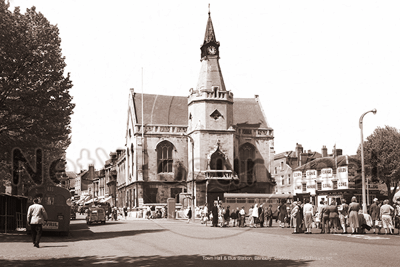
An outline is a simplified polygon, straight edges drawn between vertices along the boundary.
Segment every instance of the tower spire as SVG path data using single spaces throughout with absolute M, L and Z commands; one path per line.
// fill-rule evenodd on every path
M 203 44 L 209 43 L 213 41 L 214 42 L 216 42 L 216 38 L 210 13 L 210 5 L 209 3 L 209 8 L 208 15 L 209 15 L 207 23 L 205 35 L 204 39 L 204 43 Z
M 226 91 L 221 71 L 218 60 L 219 60 L 219 49 L 220 43 L 216 39 L 215 33 L 212 22 L 210 14 L 210 5 L 208 13 L 209 15 L 207 22 L 205 36 L 204 41 L 200 48 L 201 52 L 201 59 L 202 65 L 197 86 L 197 89 L 205 89 L 210 90 L 213 88 L 217 88 L 221 91 Z

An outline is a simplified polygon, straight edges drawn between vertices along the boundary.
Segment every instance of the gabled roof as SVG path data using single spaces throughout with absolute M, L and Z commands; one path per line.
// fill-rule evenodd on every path
M 233 105 L 233 124 L 235 125 L 239 124 L 260 125 L 256 128 L 270 128 L 267 122 L 266 118 L 264 118 L 263 112 L 258 102 L 255 98 L 235 98 Z
M 177 125 L 188 126 L 188 98 L 183 96 L 173 96 L 150 94 L 143 94 L 143 102 L 144 124 L 173 125 Z M 249 127 L 266 128 L 270 128 L 265 119 L 262 110 L 257 100 L 253 98 L 240 98 L 234 99 L 233 108 L 233 124 L 235 125 L 239 124 L 242 126 L 249 125 Z M 141 123 L 142 117 L 142 93 L 134 93 L 133 99 L 136 117 L 138 123 Z
M 173 96 L 150 94 L 143 94 L 143 111 L 144 115 L 143 119 L 145 124 L 152 124 L 175 125 L 188 125 L 188 114 L 187 97 L 179 96 Z M 133 98 L 137 120 L 138 124 L 142 122 L 142 93 L 135 93 Z

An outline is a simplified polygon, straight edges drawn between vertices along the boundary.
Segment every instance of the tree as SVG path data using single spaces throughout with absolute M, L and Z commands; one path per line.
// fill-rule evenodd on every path
M 364 142 L 364 161 L 367 167 L 369 167 L 372 179 L 376 179 L 387 186 L 388 196 L 390 202 L 392 202 L 394 194 L 396 193 L 400 179 L 400 131 L 392 127 L 386 126 L 383 128 L 378 127 L 371 135 L 367 137 L 367 141 Z M 359 147 L 357 154 L 360 155 L 361 152 Z
M 47 159 L 65 157 L 65 151 L 70 143 L 70 117 L 73 112 L 74 105 L 69 91 L 72 87 L 69 73 L 64 74 L 65 60 L 61 52 L 61 41 L 57 26 L 53 25 L 39 12 L 34 7 L 27 9 L 25 14 L 20 13 L 19 8 L 15 8 L 14 12 L 8 11 L 9 5 L 0 0 L 0 148 L 0 161 L 5 165 L 10 162 L 11 158 L 10 154 L 13 148 L 18 147 L 25 150 L 30 150 L 33 154 L 35 148 L 41 148 L 48 151 Z

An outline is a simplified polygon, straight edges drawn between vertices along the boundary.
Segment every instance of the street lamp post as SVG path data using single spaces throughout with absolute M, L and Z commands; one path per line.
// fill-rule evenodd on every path
M 361 155 L 362 173 L 362 200 L 363 204 L 362 205 L 363 209 L 363 213 L 365 214 L 367 213 L 366 198 L 366 191 L 365 180 L 364 161 L 363 142 L 363 118 L 367 113 L 371 112 L 374 114 L 376 114 L 377 110 L 375 109 L 373 109 L 362 114 L 359 120 L 359 126 L 361 130 Z
M 192 213 L 192 222 L 195 222 L 195 215 L 196 217 L 195 209 L 194 200 L 195 202 L 194 189 L 194 155 L 194 141 L 192 137 L 188 135 L 184 134 L 183 135 L 189 138 L 192 145 L 192 179 L 192 201 L 191 205 Z

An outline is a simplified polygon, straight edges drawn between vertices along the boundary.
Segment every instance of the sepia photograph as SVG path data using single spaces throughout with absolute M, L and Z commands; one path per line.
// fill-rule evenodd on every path
M 262 1 L 212 0 L 185 1 L 93 0 L 0 0 L 0 266 L 367 266 L 397 266 L 400 241 L 400 48 L 400 2 L 392 0 L 319 1 L 315 0 Z

